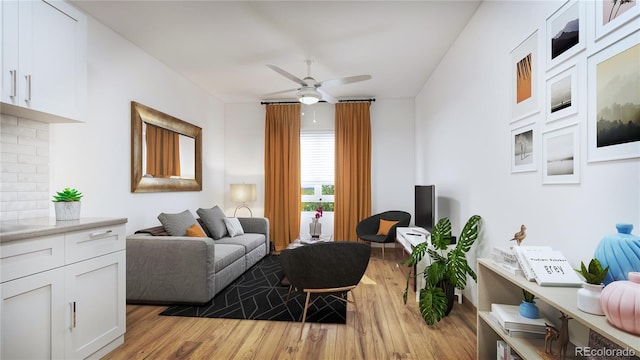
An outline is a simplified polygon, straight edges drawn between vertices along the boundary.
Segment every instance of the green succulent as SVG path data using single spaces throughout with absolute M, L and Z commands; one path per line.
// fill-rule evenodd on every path
M 604 269 L 598 259 L 594 258 L 589 262 L 588 269 L 585 265 L 581 260 L 581 270 L 575 269 L 576 273 L 577 272 L 584 277 L 585 281 L 589 284 L 598 285 L 602 284 L 609 270 L 609 265 Z
M 82 193 L 75 189 L 70 188 L 66 188 L 62 191 L 57 192 L 57 194 L 53 196 L 53 198 L 52 202 L 68 202 L 79 201 L 83 197 Z
M 535 295 L 532 293 L 524 289 L 523 288 L 523 293 L 524 301 L 530 303 L 534 303 Z

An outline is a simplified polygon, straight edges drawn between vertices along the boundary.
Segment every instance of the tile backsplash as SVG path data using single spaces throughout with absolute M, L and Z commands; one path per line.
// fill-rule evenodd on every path
M 49 187 L 49 123 L 34 121 L 4 114 L 0 114 L 0 220 L 10 220 L 49 216 L 49 210 L 51 205 Z

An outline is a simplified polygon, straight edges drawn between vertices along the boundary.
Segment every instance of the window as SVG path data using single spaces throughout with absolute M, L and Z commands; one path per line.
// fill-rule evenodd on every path
M 328 211 L 332 212 L 334 208 L 334 179 L 335 139 L 333 131 L 303 131 L 300 138 L 301 154 L 301 183 L 302 187 L 301 191 L 302 211 L 315 211 L 318 206 L 322 205 L 324 211 Z

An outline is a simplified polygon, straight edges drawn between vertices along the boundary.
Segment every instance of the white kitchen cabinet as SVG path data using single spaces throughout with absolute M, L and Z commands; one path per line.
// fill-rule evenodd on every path
M 86 107 L 87 66 L 86 62 L 87 44 L 87 19 L 83 13 L 64 1 L 16 1 L 2 0 L 2 90 L 1 94 L 2 112 L 11 115 L 47 122 L 85 121 Z
M 80 230 L 0 242 L 0 268 L 2 275 L 0 286 L 0 318 L 1 329 L 0 359 L 74 359 L 99 358 L 123 343 L 126 326 L 126 279 L 125 220 L 120 219 L 112 224 L 102 222 L 95 226 L 84 224 Z

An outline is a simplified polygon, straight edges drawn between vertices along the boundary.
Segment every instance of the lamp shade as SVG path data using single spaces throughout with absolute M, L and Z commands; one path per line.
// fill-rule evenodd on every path
M 313 88 L 303 88 L 297 94 L 300 102 L 306 105 L 309 105 L 317 103 L 318 101 L 322 99 L 321 95 L 318 91 Z
M 256 184 L 230 184 L 230 197 L 232 201 L 237 202 L 250 202 L 256 200 Z

